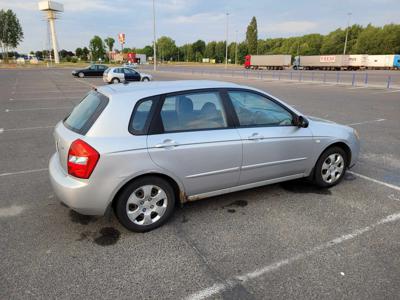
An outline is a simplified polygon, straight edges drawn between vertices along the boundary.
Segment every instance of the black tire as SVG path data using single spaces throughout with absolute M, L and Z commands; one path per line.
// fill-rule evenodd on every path
M 147 82 L 151 80 L 147 77 L 145 77 L 141 80 L 144 82 Z
M 319 186 L 325 188 L 329 188 L 336 185 L 342 181 L 346 171 L 348 164 L 348 158 L 346 153 L 342 148 L 335 146 L 334 146 L 327 149 L 322 153 L 317 162 L 314 169 L 314 183 Z M 343 170 L 339 177 L 333 182 L 329 183 L 324 180 L 323 177 L 322 170 L 324 162 L 328 159 L 329 155 L 330 156 L 334 154 L 340 154 L 343 159 Z
M 126 228 L 131 231 L 138 232 L 146 232 L 156 228 L 164 224 L 172 215 L 175 208 L 175 204 L 176 198 L 174 191 L 170 184 L 165 180 L 159 177 L 155 176 L 146 176 L 133 181 L 127 186 L 121 192 L 116 200 L 115 211 L 117 217 L 120 223 Z M 148 185 L 152 185 L 156 186 L 160 188 L 165 192 L 167 199 L 167 205 L 164 213 L 158 220 L 153 223 L 149 225 L 140 225 L 135 223 L 128 217 L 127 208 L 127 202 L 130 196 L 137 190 L 141 187 Z
M 120 79 L 118 78 L 113 78 L 111 81 L 111 83 L 115 84 L 120 83 Z
M 83 72 L 79 72 L 78 75 L 79 78 L 84 78 L 85 76 Z

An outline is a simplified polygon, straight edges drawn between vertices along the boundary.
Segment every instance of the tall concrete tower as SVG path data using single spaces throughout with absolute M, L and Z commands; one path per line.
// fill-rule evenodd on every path
M 64 11 L 64 9 L 63 4 L 56 2 L 48 0 L 49 1 L 40 1 L 38 5 L 40 11 L 42 11 L 46 13 L 46 17 L 49 23 L 52 43 L 52 47 L 54 51 L 54 60 L 56 64 L 59 64 L 60 60 L 59 59 L 59 55 L 58 50 L 56 33 L 55 28 L 55 19 L 57 19 L 57 15 L 62 12 Z

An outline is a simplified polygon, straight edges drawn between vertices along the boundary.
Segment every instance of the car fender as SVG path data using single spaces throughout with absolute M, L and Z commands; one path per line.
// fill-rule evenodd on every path
M 170 178 L 175 181 L 178 186 L 179 190 L 179 194 L 178 196 L 179 200 L 181 203 L 185 202 L 186 198 L 186 196 L 183 183 L 178 179 L 179 178 L 167 170 L 160 168 L 155 168 L 153 169 L 143 170 L 139 172 L 134 173 L 125 177 L 124 178 L 116 187 L 112 192 L 110 195 L 109 201 L 108 201 L 110 206 L 118 193 L 126 184 L 135 179 L 141 176 L 148 175 L 159 175 L 166 176 Z

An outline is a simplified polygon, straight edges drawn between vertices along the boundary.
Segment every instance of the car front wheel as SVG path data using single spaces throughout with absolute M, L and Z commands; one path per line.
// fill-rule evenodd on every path
M 314 170 L 315 176 L 315 183 L 319 186 L 328 188 L 333 186 L 339 183 L 343 178 L 348 164 L 346 152 L 342 148 L 338 147 L 331 147 L 326 150 L 320 157 L 318 160 Z
M 151 80 L 147 77 L 145 77 L 141 80 L 144 82 L 147 82 Z
M 84 73 L 83 72 L 79 72 L 78 75 L 79 78 L 84 78 Z
M 161 178 L 153 176 L 147 176 L 134 181 L 127 186 L 120 194 L 116 200 L 115 212 L 118 219 L 124 227 L 132 231 L 139 232 L 145 232 L 156 228 L 162 225 L 169 219 L 173 212 L 175 207 L 175 197 L 174 192 L 171 186 L 168 182 Z
M 113 84 L 117 84 L 121 82 L 120 81 L 118 78 L 113 78 L 112 81 Z

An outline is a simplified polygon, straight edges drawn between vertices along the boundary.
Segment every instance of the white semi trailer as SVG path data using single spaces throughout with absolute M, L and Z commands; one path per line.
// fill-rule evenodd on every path
M 278 69 L 283 70 L 281 69 L 289 68 L 291 65 L 291 55 L 247 55 L 245 58 L 245 62 L 244 67 L 248 69 Z
M 349 63 L 349 55 L 315 55 L 311 56 L 295 56 L 295 62 L 293 66 L 294 69 L 315 70 L 340 70 L 348 67 Z

